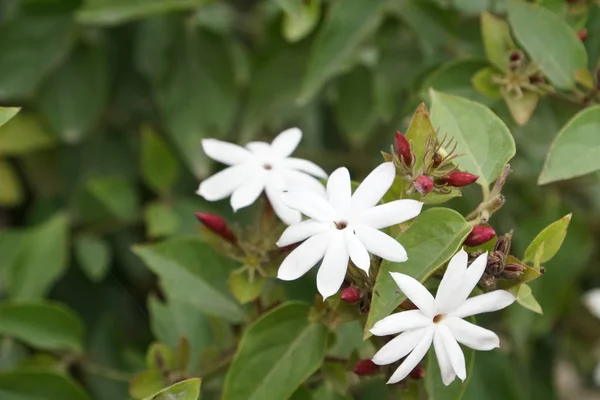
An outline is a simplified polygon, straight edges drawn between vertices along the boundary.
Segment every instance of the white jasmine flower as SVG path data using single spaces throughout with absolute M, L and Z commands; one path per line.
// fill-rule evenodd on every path
M 292 225 L 285 230 L 277 243 L 281 247 L 305 240 L 302 244 L 291 252 L 282 263 L 278 272 L 278 278 L 288 281 L 301 277 L 322 259 L 317 276 L 317 287 L 322 296 L 326 298 L 336 293 L 344 281 L 349 259 L 359 268 L 368 273 L 370 265 L 369 252 L 389 261 L 402 262 L 407 260 L 406 251 L 400 243 L 378 230 L 412 219 L 420 213 L 423 203 L 413 200 L 397 200 L 378 206 L 377 204 L 394 182 L 396 168 L 390 161 L 379 166 L 368 175 L 352 195 L 350 176 L 347 168 L 340 168 L 332 173 L 327 183 L 327 198 L 313 192 L 293 189 L 284 194 L 283 198 L 287 205 L 311 218 L 300 223 Z
M 464 381 L 466 377 L 465 357 L 458 343 L 477 350 L 491 350 L 499 346 L 499 338 L 495 333 L 464 320 L 465 317 L 499 310 L 508 306 L 515 301 L 515 297 L 507 291 L 497 290 L 467 299 L 469 295 L 480 279 L 485 269 L 487 261 L 487 253 L 480 256 L 467 268 L 468 255 L 462 249 L 450 261 L 440 285 L 435 299 L 422 284 L 410 276 L 399 273 L 390 273 L 400 289 L 419 309 L 392 314 L 376 323 L 371 330 L 372 335 L 381 336 L 401 333 L 380 349 L 371 360 L 377 365 L 386 365 L 406 357 L 402 363 L 390 378 L 388 383 L 397 383 L 406 377 L 424 357 L 433 342 L 444 385 L 449 385 L 457 376 Z
M 231 195 L 231 205 L 234 211 L 241 209 L 254 203 L 261 193 L 265 192 L 275 212 L 280 219 L 287 224 L 300 222 L 301 216 L 299 212 L 288 207 L 282 201 L 281 194 L 284 190 L 297 186 L 324 194 L 324 186 L 312 176 L 325 179 L 327 175 L 324 170 L 312 162 L 302 159 L 289 157 L 297 147 L 302 137 L 302 132 L 297 128 L 291 128 L 280 133 L 270 144 L 265 142 L 249 142 L 245 148 L 234 144 L 214 139 L 202 139 L 202 146 L 205 152 L 210 158 L 230 166 L 205 180 L 200 184 L 197 194 L 210 201 L 221 200 Z

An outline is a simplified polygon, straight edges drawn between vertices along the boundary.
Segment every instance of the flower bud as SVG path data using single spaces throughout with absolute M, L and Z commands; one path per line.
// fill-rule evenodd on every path
M 432 191 L 434 186 L 433 180 L 430 177 L 423 175 L 421 176 L 420 176 L 415 180 L 414 185 L 415 189 L 423 196 L 424 196 Z
M 509 58 L 509 68 L 511 71 L 515 71 L 520 68 L 523 62 L 524 58 L 523 54 L 520 50 L 515 50 L 510 53 Z
M 423 368 L 419 365 L 417 365 L 410 373 L 409 375 L 412 379 L 419 380 L 425 377 L 425 369 Z
M 408 166 L 412 165 L 412 157 L 411 148 L 409 143 L 404 135 L 400 132 L 396 132 L 395 137 L 395 146 L 398 156 Z
M 363 376 L 368 375 L 372 375 L 376 373 L 378 369 L 378 367 L 373 361 L 369 359 L 364 359 L 366 360 L 361 360 L 357 362 L 354 368 L 354 372 L 355 374 Z
M 436 168 L 443 162 L 443 156 L 437 152 L 434 152 L 433 157 L 433 167 Z
M 581 41 L 585 41 L 587 37 L 588 33 L 587 29 L 585 28 L 582 29 L 577 32 L 577 34 L 578 36 Z
M 494 251 L 489 254 L 486 267 L 485 272 L 492 276 L 496 276 L 501 273 L 504 267 L 505 259 L 504 254 L 498 251 Z
M 350 287 L 343 289 L 340 296 L 343 301 L 351 304 L 356 302 L 359 301 L 361 297 L 361 293 L 358 288 L 354 286 L 350 286 Z
M 473 174 L 466 172 L 462 172 L 458 171 L 450 174 L 446 177 L 441 179 L 440 181 L 442 184 L 446 184 L 450 186 L 457 187 L 461 187 L 469 185 L 477 181 L 479 177 Z
M 535 74 L 529 77 L 529 82 L 532 84 L 541 84 L 545 83 L 545 80 L 543 76 L 539 74 Z
M 479 225 L 474 227 L 469 234 L 464 242 L 464 244 L 471 247 L 478 246 L 487 242 L 497 235 L 495 231 L 491 226 L 486 225 Z
M 524 267 L 522 265 L 516 264 L 507 264 L 501 274 L 501 278 L 509 280 L 516 279 L 517 279 L 522 275 L 524 271 Z
M 498 240 L 495 245 L 495 250 L 496 250 L 504 255 L 508 255 L 510 253 L 512 237 L 512 231 L 508 233 L 499 237 L 498 236 Z
M 196 216 L 200 222 L 210 230 L 225 240 L 233 244 L 237 244 L 237 238 L 233 232 L 229 228 L 225 220 L 217 215 L 197 212 Z

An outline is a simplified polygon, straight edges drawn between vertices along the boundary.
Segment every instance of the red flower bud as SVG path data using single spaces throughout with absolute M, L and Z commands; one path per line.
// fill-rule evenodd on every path
M 358 288 L 354 286 L 350 286 L 350 287 L 343 289 L 341 293 L 341 300 L 342 300 L 350 304 L 355 303 L 360 300 L 361 296 L 361 293 Z
M 587 29 L 585 28 L 582 29 L 577 32 L 577 34 L 578 36 L 581 41 L 585 41 L 587 37 L 588 33 Z
M 210 230 L 232 244 L 237 244 L 237 238 L 233 232 L 229 228 L 225 220 L 218 216 L 213 214 L 203 213 L 197 212 L 196 216 L 200 222 Z
M 395 147 L 398 155 L 404 162 L 408 166 L 412 165 L 412 157 L 411 148 L 409 143 L 404 135 L 400 132 L 396 132 L 395 137 Z
M 409 375 L 412 379 L 418 380 L 424 378 L 425 376 L 425 370 L 419 365 L 417 365 L 411 372 Z
M 364 359 L 366 360 L 361 360 L 357 362 L 354 368 L 354 373 L 355 373 L 362 376 L 367 375 L 371 375 L 376 373 L 378 369 L 378 367 L 373 361 L 369 359 Z
M 478 176 L 467 172 L 462 172 L 458 171 L 450 174 L 446 177 L 441 179 L 440 181 L 442 184 L 446 184 L 450 186 L 457 187 L 461 187 L 469 185 L 478 180 Z
M 487 242 L 497 235 L 495 231 L 491 226 L 486 225 L 479 225 L 474 227 L 469 234 L 464 242 L 464 244 L 471 247 L 480 245 Z
M 415 180 L 414 185 L 415 189 L 423 196 L 427 194 L 433 190 L 434 185 L 433 181 L 430 177 L 423 175 L 421 176 L 420 176 Z

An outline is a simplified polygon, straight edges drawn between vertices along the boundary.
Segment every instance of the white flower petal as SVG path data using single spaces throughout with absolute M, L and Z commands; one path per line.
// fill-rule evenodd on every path
M 363 181 L 353 194 L 352 199 L 352 209 L 356 211 L 364 210 L 375 206 L 389 189 L 394 181 L 396 170 L 394 164 L 391 162 L 386 162 L 375 168 Z
M 277 277 L 282 280 L 289 281 L 297 279 L 302 276 L 312 268 L 317 262 L 323 258 L 330 242 L 330 232 L 325 232 L 311 237 L 301 244 L 286 257 L 279 268 Z
M 407 331 L 399 335 L 387 343 L 373 356 L 372 361 L 378 365 L 387 365 L 393 363 L 409 354 L 421 340 L 424 334 L 427 329 L 417 329 L 413 330 Z
M 403 262 L 407 260 L 407 254 L 403 246 L 397 241 L 384 233 L 377 230 L 366 225 L 358 225 L 353 227 L 356 235 L 370 253 L 374 254 L 386 260 L 394 262 Z
M 584 294 L 583 301 L 586 306 L 589 310 L 595 317 L 600 318 L 600 289 L 593 289 Z
M 349 259 L 349 255 L 345 245 L 344 236 L 342 232 L 337 229 L 330 233 L 331 237 L 330 241 L 317 275 L 317 288 L 324 300 L 329 297 L 337 293 L 343 282 L 346 274 Z
M 438 330 L 436 330 L 433 339 L 433 343 L 437 360 L 439 365 L 443 383 L 447 386 L 451 384 L 455 380 L 456 374 L 453 368 L 449 357 L 445 348 L 440 334 Z
M 335 218 L 336 212 L 325 198 L 314 192 L 304 189 L 300 189 L 296 188 L 288 191 L 283 194 L 283 197 L 285 204 L 292 208 L 313 219 L 324 222 L 332 222 Z
M 232 207 L 235 212 L 254 203 L 263 191 L 265 186 L 265 172 L 261 171 L 253 177 L 240 186 L 234 191 L 230 201 Z
M 213 201 L 220 200 L 229 196 L 237 188 L 246 182 L 256 170 L 243 164 L 239 164 L 225 169 L 213 175 L 202 182 L 201 183 L 197 192 L 196 193 L 209 201 Z
M 419 342 L 414 349 L 402 363 L 387 382 L 389 384 L 397 383 L 405 378 L 418 364 L 423 358 L 431 345 L 433 335 L 435 330 L 433 327 L 425 329 Z
M 252 159 L 252 154 L 244 148 L 235 144 L 214 139 L 203 139 L 201 142 L 204 152 L 211 158 L 224 164 L 233 165 L 244 163 Z
M 462 344 L 475 350 L 486 351 L 499 347 L 499 337 L 493 332 L 459 318 L 448 316 L 443 320 L 443 324 L 447 326 L 455 339 Z
M 302 241 L 310 237 L 331 229 L 331 224 L 320 222 L 313 220 L 306 220 L 288 227 L 282 234 L 276 244 L 280 247 L 288 246 L 288 245 Z
M 320 167 L 316 164 L 310 161 L 302 159 L 289 157 L 281 161 L 281 166 L 283 167 L 296 170 L 307 173 L 316 177 L 326 179 L 328 174 Z
M 246 144 L 246 147 L 254 156 L 262 161 L 271 161 L 274 159 L 271 148 L 270 144 L 265 142 L 261 142 L 255 141 L 257 142 L 250 142 Z
M 284 190 L 283 180 L 278 178 L 275 174 L 271 173 L 265 187 L 265 192 L 277 216 L 286 224 L 291 225 L 300 222 L 302 218 L 300 212 L 287 206 L 283 198 L 283 188 Z
M 357 267 L 366 272 L 367 276 L 369 274 L 370 264 L 370 257 L 368 251 L 362 243 L 356 236 L 351 229 L 347 228 L 343 230 L 344 233 L 346 246 L 349 252 L 350 257 L 352 261 Z
M 438 289 L 435 300 L 436 306 L 436 313 L 441 314 L 445 314 L 452 310 L 462 303 L 466 299 L 457 297 L 457 295 L 460 291 L 461 286 L 465 284 L 465 276 L 467 268 L 468 256 L 464 249 L 461 249 L 457 254 L 453 256 L 449 263 Z
M 499 310 L 509 306 L 511 304 L 516 300 L 514 296 L 508 292 L 503 290 L 498 290 L 476 296 L 468 299 L 464 302 L 456 309 L 449 314 L 450 315 L 455 317 L 462 318 L 483 313 L 491 312 Z
M 464 381 L 466 378 L 466 367 L 464 355 L 459 345 L 452 335 L 448 327 L 443 324 L 438 324 L 436 329 L 439 334 L 453 369 L 460 380 Z
M 287 157 L 292 154 L 297 147 L 302 138 L 302 131 L 298 128 L 291 128 L 281 132 L 271 143 L 271 148 L 274 154 L 282 159 Z
M 392 277 L 400 289 L 408 298 L 415 305 L 427 316 L 434 318 L 434 298 L 426 288 L 419 282 L 415 279 L 405 274 L 390 272 Z
M 432 318 L 427 316 L 419 310 L 410 310 L 392 314 L 375 323 L 373 327 L 370 331 L 373 335 L 380 336 L 392 335 L 401 332 L 425 327 L 433 324 Z
M 485 270 L 487 263 L 487 252 L 477 257 L 466 270 L 463 278 L 463 282 L 457 289 L 453 297 L 452 305 L 455 307 L 461 304 L 463 301 L 467 299 L 481 278 Z
M 381 229 L 404 222 L 416 217 L 422 209 L 423 203 L 415 200 L 407 199 L 393 201 L 361 211 L 357 216 L 361 222 L 375 229 Z
M 350 175 L 348 169 L 344 167 L 342 167 L 335 170 L 330 176 L 327 183 L 327 194 L 329 202 L 335 209 L 342 212 L 346 212 L 349 210 L 351 202 L 351 186 Z
M 324 185 L 320 181 L 308 174 L 294 170 L 290 169 L 281 168 L 281 173 L 284 177 L 286 189 L 290 190 L 299 189 L 306 189 L 315 192 L 324 198 L 326 195 L 326 191 Z

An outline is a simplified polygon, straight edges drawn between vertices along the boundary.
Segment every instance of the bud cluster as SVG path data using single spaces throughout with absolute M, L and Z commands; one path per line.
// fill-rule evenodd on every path
M 492 251 L 488 255 L 488 259 L 486 269 L 480 281 L 481 286 L 487 289 L 493 289 L 496 285 L 497 279 L 512 280 L 519 279 L 522 275 L 524 271 L 524 266 L 520 264 L 511 261 L 510 252 L 512 237 L 512 232 L 499 237 Z M 470 253 L 470 258 L 474 259 L 482 253 L 480 252 Z
M 538 66 L 534 63 L 527 61 L 523 52 L 519 50 L 514 50 L 508 54 L 508 73 L 504 76 L 495 76 L 492 81 L 499 85 L 503 93 L 521 98 L 525 92 L 531 92 L 543 95 L 552 91 L 552 87 L 547 84 Z

